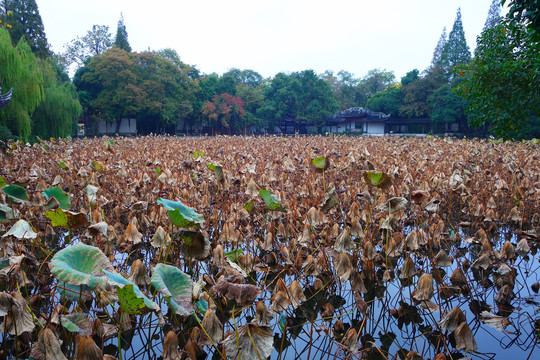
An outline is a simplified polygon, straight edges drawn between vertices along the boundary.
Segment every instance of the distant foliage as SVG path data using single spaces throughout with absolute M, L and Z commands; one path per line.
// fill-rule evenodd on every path
M 441 65 L 446 72 L 450 75 L 453 68 L 458 65 L 463 64 L 468 64 L 471 59 L 471 54 L 468 45 L 467 45 L 461 17 L 461 12 L 459 8 L 454 22 L 453 27 L 449 35 L 448 41 L 444 45 L 441 55 Z
M 117 30 L 115 39 L 114 44 L 113 46 L 129 52 L 132 50 L 128 40 L 128 35 L 126 27 L 124 23 L 124 19 L 122 14 L 121 17 L 119 21 L 118 22 Z

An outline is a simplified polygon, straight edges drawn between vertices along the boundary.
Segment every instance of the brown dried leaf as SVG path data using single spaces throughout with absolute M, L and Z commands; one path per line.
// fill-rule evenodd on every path
M 230 300 L 234 300 L 238 303 L 244 305 L 248 305 L 252 304 L 256 297 L 260 294 L 262 290 L 256 286 L 249 284 L 236 284 L 228 282 L 224 279 L 220 279 L 212 288 L 213 293 L 217 292 L 221 294 Z

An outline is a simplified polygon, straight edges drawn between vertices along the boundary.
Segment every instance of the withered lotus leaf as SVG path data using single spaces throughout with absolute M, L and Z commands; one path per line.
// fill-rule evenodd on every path
M 332 186 L 327 192 L 323 201 L 319 206 L 321 210 L 324 214 L 328 213 L 330 210 L 339 204 L 339 200 L 338 199 L 334 188 Z
M 518 243 L 515 250 L 520 256 L 524 256 L 528 253 L 529 253 L 531 249 L 526 238 L 522 238 Z
M 434 292 L 433 283 L 433 279 L 432 275 L 428 273 L 423 273 L 420 277 L 417 284 L 417 288 L 413 297 L 417 300 L 421 301 L 424 300 L 429 300 L 433 296 Z
M 291 302 L 288 297 L 286 293 L 287 292 L 281 291 L 276 292 L 272 296 L 271 301 L 271 305 L 272 309 L 274 312 L 279 313 L 287 309 L 291 304 Z
M 465 315 L 459 307 L 455 307 L 451 309 L 441 321 L 439 321 L 439 325 L 443 331 L 444 330 L 453 331 L 462 323 L 466 321 Z
M 510 320 L 506 317 L 495 315 L 487 311 L 482 311 L 479 317 L 482 322 L 484 323 L 492 326 L 499 330 L 502 330 L 511 324 Z
M 178 360 L 183 359 L 178 348 L 178 336 L 176 336 L 175 332 L 171 330 L 167 334 L 163 343 L 163 351 L 162 355 L 164 360 Z
M 162 293 L 171 308 L 177 315 L 184 316 L 191 315 L 193 311 L 192 300 L 192 293 L 193 283 L 190 277 L 179 269 L 170 265 L 159 263 L 152 270 L 151 284 L 157 290 Z
M 227 356 L 234 359 L 238 359 L 241 352 L 241 357 L 245 359 L 266 359 L 272 354 L 273 346 L 273 337 L 272 328 L 269 326 L 260 326 L 252 323 L 248 323 L 238 328 L 236 332 L 226 337 L 222 343 L 224 345 Z
M 20 219 L 11 227 L 12 228 L 1 237 L 13 236 L 19 239 L 34 239 L 37 237 L 37 233 L 33 231 L 33 229 L 29 223 L 26 220 Z
M 103 354 L 101 350 L 90 336 L 85 336 L 77 335 L 75 341 L 76 345 L 75 352 L 75 360 L 83 360 L 81 359 L 90 360 L 99 360 L 103 359 Z
M 359 335 L 355 328 L 351 327 L 350 327 L 345 334 L 341 342 L 343 345 L 353 353 L 357 353 L 359 348 L 358 339 Z
M 182 229 L 173 235 L 173 240 L 181 242 L 181 250 L 184 255 L 189 258 L 202 259 L 207 258 L 210 254 L 210 244 L 207 236 L 200 231 L 196 231 L 187 229 Z
M 411 200 L 419 204 L 421 204 L 425 202 L 429 197 L 429 192 L 428 192 L 424 190 L 413 190 L 411 193 Z
M 462 322 L 454 331 L 454 337 L 456 344 L 456 350 L 464 350 L 467 352 L 475 352 L 478 348 L 477 344 L 474 338 L 471 330 L 469 326 L 466 322 Z
M 124 238 L 127 242 L 132 244 L 135 245 L 141 243 L 143 235 L 138 230 L 136 225 L 132 223 L 129 223 L 127 227 L 124 234 Z
M 170 236 L 168 234 L 163 228 L 162 226 L 158 226 L 151 240 L 151 245 L 155 248 L 164 248 L 168 247 L 171 240 Z
M 4 315 L 4 319 L 0 325 L 0 331 L 6 334 L 20 336 L 24 333 L 33 331 L 34 327 L 35 327 L 32 315 L 29 311 L 28 303 L 24 297 L 18 292 L 13 291 L 9 294 L 5 293 L 0 293 L 0 315 Z
M 264 303 L 264 301 L 258 301 L 256 305 L 256 323 L 259 325 L 268 325 L 270 321 L 274 318 L 274 313 L 268 309 Z
M 223 326 L 213 310 L 210 307 L 206 312 L 202 321 L 202 328 L 204 329 L 204 333 L 210 338 L 206 338 L 203 345 L 211 345 L 212 343 L 216 344 L 220 343 L 223 338 Z
M 338 236 L 334 245 L 334 250 L 338 252 L 345 253 L 351 251 L 355 249 L 357 245 L 354 242 L 349 233 L 348 229 L 344 229 Z
M 90 321 L 86 315 L 82 313 L 75 312 L 71 314 L 64 315 L 60 318 L 62 326 L 66 329 L 71 332 L 77 333 L 83 336 L 90 336 L 92 332 L 92 325 Z
M 38 341 L 32 345 L 32 349 L 30 354 L 30 358 L 36 359 L 67 360 L 67 359 L 62 352 L 61 349 L 60 341 L 51 329 L 46 327 L 39 332 L 38 337 Z
M 299 306 L 301 301 L 302 302 L 307 301 L 306 297 L 303 292 L 302 287 L 298 281 L 294 280 L 290 284 L 287 289 L 287 293 L 292 306 L 295 307 Z
M 437 254 L 434 259 L 435 264 L 440 267 L 447 267 L 451 266 L 453 262 L 453 258 L 448 256 L 445 250 L 441 249 Z
M 340 253 L 334 261 L 334 266 L 336 270 L 337 275 L 344 281 L 349 280 L 353 271 L 353 268 L 351 260 L 350 255 L 346 253 Z
M 80 212 L 73 212 L 64 210 L 60 208 L 53 211 L 51 210 L 45 212 L 45 216 L 51 220 L 52 226 L 57 226 L 68 229 L 75 229 L 87 226 L 89 222 L 88 220 L 88 216 Z
M 391 213 L 407 209 L 408 202 L 405 198 L 401 197 L 394 197 L 390 199 L 383 205 L 382 210 L 384 212 L 391 214 Z
M 212 292 L 221 294 L 230 300 L 233 300 L 240 304 L 245 305 L 251 305 L 262 290 L 258 287 L 250 284 L 237 284 L 229 282 L 224 279 L 220 279 L 212 288 Z
M 96 235 L 100 233 L 106 237 L 109 230 L 109 226 L 106 222 L 102 221 L 97 223 L 96 223 L 88 227 L 88 229 L 92 234 Z
M 311 207 L 308 211 L 308 212 L 304 221 L 304 223 L 309 225 L 311 227 L 317 227 L 322 224 L 323 224 L 324 220 L 324 217 L 322 213 L 313 207 Z
M 133 283 L 139 286 L 145 286 L 150 284 L 150 279 L 145 265 L 140 259 L 137 259 L 132 263 L 131 268 L 130 275 L 128 276 L 128 280 Z

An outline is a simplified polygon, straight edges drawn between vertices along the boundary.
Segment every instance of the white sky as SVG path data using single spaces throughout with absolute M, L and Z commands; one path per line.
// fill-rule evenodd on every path
M 175 48 L 183 62 L 195 66 L 204 73 L 223 73 L 232 68 L 255 70 L 264 77 L 272 77 L 281 72 L 291 72 L 312 69 L 319 74 L 326 70 L 347 71 L 361 78 L 371 69 L 377 68 L 395 72 L 397 80 L 414 68 L 423 71 L 430 63 L 434 49 L 445 26 L 450 33 L 458 8 L 461 8 L 463 25 L 468 45 L 472 52 L 476 45 L 476 38 L 482 31 L 492 0 L 229 0 L 154 0 L 150 1 L 126 0 L 36 0 L 49 42 L 55 52 L 64 52 L 64 45 L 78 36 L 84 36 L 93 24 L 108 25 L 113 38 L 122 12 L 132 51 L 158 50 L 164 48 Z

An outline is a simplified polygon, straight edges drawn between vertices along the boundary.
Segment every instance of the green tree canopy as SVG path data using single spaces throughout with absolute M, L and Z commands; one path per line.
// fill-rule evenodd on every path
M 49 45 L 46 36 L 41 16 L 40 16 L 38 7 L 35 0 L 4 0 L 0 2 L 0 19 L 2 23 L 8 24 L 7 28 L 11 37 L 13 46 L 17 45 L 23 36 L 36 56 L 42 58 L 46 58 L 50 56 Z
M 478 39 L 475 57 L 469 66 L 463 71 L 464 80 L 458 87 L 459 94 L 465 98 L 468 102 L 469 123 L 475 126 L 487 125 L 493 133 L 504 138 L 516 138 L 539 135 L 530 132 L 534 129 L 538 129 L 538 118 L 540 114 L 540 91 L 538 85 L 540 50 L 533 39 L 533 34 L 528 26 L 524 24 L 513 24 L 519 28 L 520 35 L 516 37 L 514 32 L 510 31 L 504 22 L 499 25 L 485 30 Z
M 112 46 L 112 35 L 109 31 L 109 26 L 93 25 L 92 29 L 88 31 L 86 35 L 81 38 L 78 36 L 68 44 L 66 44 L 66 50 L 63 56 L 68 64 L 76 63 L 80 67 L 84 65 L 91 57 L 101 54 Z

